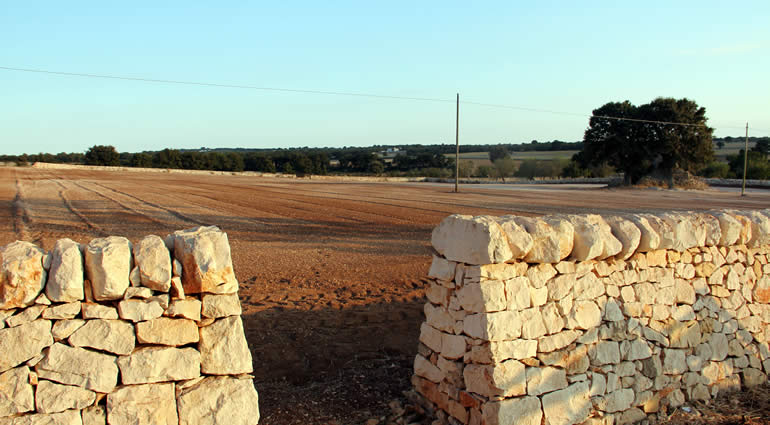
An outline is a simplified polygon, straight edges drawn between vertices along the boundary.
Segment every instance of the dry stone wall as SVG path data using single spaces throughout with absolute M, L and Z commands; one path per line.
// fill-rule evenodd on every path
M 765 383 L 770 365 L 770 210 L 691 213 L 634 214 L 622 216 L 568 215 L 529 217 L 449 216 L 434 229 L 431 242 L 436 251 L 429 274 L 431 278 L 412 381 L 419 399 L 442 423 L 499 425 L 623 424 L 655 420 L 687 402 L 712 398 L 723 392 Z
M 245 338 L 238 295 L 238 283 L 234 275 L 227 235 L 215 227 L 203 227 L 175 232 L 164 239 L 153 235 L 132 244 L 127 238 L 113 236 L 95 239 L 85 246 L 68 239 L 58 240 L 50 253 L 28 242 L 16 241 L 0 249 L 0 424 L 61 425 L 133 424 L 255 425 L 259 419 L 258 396 L 253 384 L 251 355 Z

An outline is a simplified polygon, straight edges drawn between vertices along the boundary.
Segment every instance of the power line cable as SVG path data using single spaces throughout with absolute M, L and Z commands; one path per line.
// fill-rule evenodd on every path
M 344 96 L 399 100 L 447 103 L 454 103 L 456 100 L 448 99 L 390 95 L 354 92 L 317 90 L 309 89 L 296 89 L 260 86 L 189 81 L 112 75 L 87 73 L 81 73 L 25 68 L 0 66 L 0 70 L 24 72 L 74 77 L 93 78 L 165 84 L 171 84 L 255 90 L 276 92 Z M 596 118 L 612 120 L 665 125 L 673 125 L 695 127 L 709 127 L 705 124 L 699 124 L 638 119 L 630 118 L 599 115 L 587 115 L 583 113 L 569 112 L 518 106 L 468 101 L 461 101 L 462 104 L 523 111 L 589 118 Z M 751 130 L 770 133 L 770 130 L 750 128 Z M 735 128 L 742 129 L 745 127 L 731 126 L 718 126 L 722 128 Z

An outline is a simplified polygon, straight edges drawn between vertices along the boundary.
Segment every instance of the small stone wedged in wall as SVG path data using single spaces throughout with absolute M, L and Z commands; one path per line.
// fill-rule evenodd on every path
M 536 219 L 505 216 L 496 222 L 512 221 L 533 237 L 531 253 L 547 239 L 552 251 L 541 255 L 543 262 L 528 261 L 525 255 L 499 263 L 476 264 L 477 257 L 467 256 L 468 262 L 448 258 L 438 249 L 431 266 L 429 287 L 412 383 L 423 404 L 443 424 L 482 424 L 541 423 L 554 424 L 603 423 L 629 423 L 660 418 L 684 404 L 767 382 L 770 364 L 770 244 L 763 243 L 763 227 L 768 211 L 754 212 L 726 211 L 643 214 L 603 218 L 604 230 L 589 216 Z M 556 238 L 566 226 L 550 235 L 534 235 L 530 229 L 560 220 L 572 225 L 572 251 L 565 259 Z M 441 224 L 445 245 L 484 238 L 467 234 L 469 228 L 455 222 L 464 218 L 456 215 L 451 226 Z M 609 234 L 623 247 L 605 252 L 600 236 Z M 462 239 L 452 240 L 452 229 L 462 229 Z M 474 244 L 473 253 L 488 251 Z M 455 254 L 467 248 L 454 246 Z
M 0 424 L 114 425 L 119 424 L 255 424 L 259 421 L 258 398 L 251 375 L 252 361 L 241 319 L 242 313 L 226 235 L 214 226 L 177 232 L 165 240 L 151 235 L 134 244 L 121 237 L 98 238 L 83 246 L 69 240 L 58 241 L 50 254 L 27 242 L 16 242 L 0 249 L 2 255 L 0 292 L 0 358 Z M 455 357 L 441 362 L 441 376 L 454 376 L 454 382 L 461 382 L 458 367 L 466 350 L 466 337 L 454 333 L 441 337 L 446 356 Z M 187 271 L 191 290 L 186 295 L 181 276 Z M 173 252 L 177 244 L 185 251 L 178 256 Z

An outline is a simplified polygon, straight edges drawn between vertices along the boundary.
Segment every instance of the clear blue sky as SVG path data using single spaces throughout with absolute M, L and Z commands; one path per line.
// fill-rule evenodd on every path
M 744 2 L 705 1 L 591 2 L 412 2 L 331 1 L 327 2 L 195 2 L 187 1 L 72 1 L 4 2 L 0 10 L 0 66 L 218 83 L 453 99 L 456 92 L 465 100 L 586 114 L 608 101 L 627 100 L 641 105 L 659 96 L 688 97 L 705 107 L 718 136 L 743 135 L 743 124 L 770 131 L 770 4 L 767 0 Z M 454 143 L 454 104 L 172 85 L 56 76 L 0 70 L 0 153 L 81 152 L 95 144 L 112 144 L 120 151 L 158 150 L 163 148 L 339 146 L 418 143 Z M 463 105 L 461 109 L 461 143 L 515 143 L 533 140 L 580 140 L 588 118 Z M 750 134 L 763 137 L 770 133 L 755 131 Z

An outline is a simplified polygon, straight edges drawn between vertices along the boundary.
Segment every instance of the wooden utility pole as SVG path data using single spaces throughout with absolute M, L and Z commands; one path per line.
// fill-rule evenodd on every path
M 456 161 L 455 168 L 455 193 L 459 193 L 459 93 L 457 93 L 456 102 L 456 154 L 455 163 Z
M 745 196 L 746 178 L 747 173 L 748 151 L 748 122 L 746 123 L 745 142 L 744 157 L 743 178 L 741 196 Z

